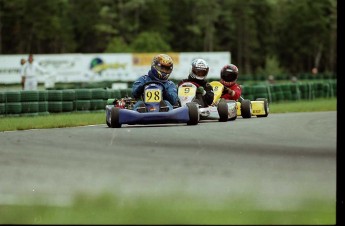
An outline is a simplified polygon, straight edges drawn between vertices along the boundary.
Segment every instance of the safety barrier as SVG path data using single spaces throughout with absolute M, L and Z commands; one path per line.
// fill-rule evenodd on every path
M 257 98 L 267 98 L 270 103 L 274 102 L 289 101 L 308 100 L 312 100 L 316 98 L 327 98 L 336 97 L 337 91 L 337 84 L 336 80 L 324 80 L 324 81 L 289 83 L 274 84 L 250 85 L 242 85 L 242 97 L 246 99 L 254 100 Z
M 119 98 L 127 96 L 131 96 L 131 88 L 121 89 L 117 90 L 111 89 L 94 88 L 90 89 L 84 88 L 79 89 L 50 90 L 28 91 L 10 91 L 0 92 L 0 116 L 25 116 L 48 115 L 52 113 L 79 112 L 91 112 L 104 111 L 108 99 L 115 98 Z M 322 81 L 274 84 L 242 85 L 242 98 L 253 100 L 257 98 L 267 98 L 270 103 L 275 102 L 287 101 L 310 100 L 317 98 L 327 98 L 336 97 L 337 89 L 337 84 L 336 80 L 326 80 Z

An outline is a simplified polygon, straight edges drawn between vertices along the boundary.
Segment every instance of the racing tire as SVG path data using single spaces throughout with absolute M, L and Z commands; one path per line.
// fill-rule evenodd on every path
M 226 122 L 228 119 L 228 106 L 226 102 L 224 101 L 220 101 L 218 104 L 217 109 L 219 116 L 219 122 Z
M 267 117 L 269 113 L 269 104 L 267 99 L 265 98 L 257 98 L 256 101 L 264 101 L 264 106 L 265 114 L 263 115 L 257 115 L 257 117 Z
M 111 110 L 111 127 L 114 128 L 119 128 L 123 125 L 119 123 L 119 119 L 120 109 L 116 107 L 113 107 Z
M 247 99 L 243 99 L 241 103 L 241 112 L 242 118 L 251 118 L 252 114 L 250 113 L 252 112 L 251 101 Z
M 199 121 L 200 118 L 199 113 L 199 109 L 197 105 L 198 104 L 196 104 L 192 102 L 188 103 L 186 105 L 188 109 L 189 115 L 189 122 L 188 120 L 187 125 L 197 125 Z
M 106 120 L 106 123 L 109 128 L 111 128 L 111 124 Z
M 228 121 L 233 121 L 237 119 L 237 115 L 235 112 L 235 116 L 233 117 L 231 117 L 231 113 L 229 113 L 228 116 Z M 234 103 L 235 107 L 236 105 L 236 101 L 234 100 L 227 100 L 224 102 L 229 103 Z M 235 111 L 236 112 L 236 108 L 234 109 Z M 229 118 L 230 117 L 232 118 Z

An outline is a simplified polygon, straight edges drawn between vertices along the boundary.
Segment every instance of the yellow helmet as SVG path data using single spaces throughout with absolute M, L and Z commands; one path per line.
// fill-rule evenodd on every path
M 173 69 L 173 61 L 171 57 L 166 54 L 158 54 L 153 58 L 151 66 L 151 70 L 156 78 L 160 80 L 167 80 L 169 77 Z

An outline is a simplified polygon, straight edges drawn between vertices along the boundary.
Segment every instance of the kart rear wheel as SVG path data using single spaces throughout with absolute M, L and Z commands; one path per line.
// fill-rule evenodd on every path
M 119 128 L 123 125 L 119 123 L 119 113 L 120 109 L 116 107 L 113 107 L 111 110 L 111 127 L 114 128 Z
M 248 99 L 243 99 L 241 103 L 241 114 L 243 118 L 251 118 L 252 114 L 250 113 L 252 112 L 251 101 Z
M 256 101 L 264 101 L 264 106 L 265 114 L 263 115 L 257 115 L 257 117 L 267 117 L 269 113 L 269 107 L 268 100 L 265 98 L 257 98 Z
M 219 116 L 219 122 L 226 122 L 228 119 L 228 106 L 226 102 L 224 101 L 220 101 L 218 104 L 217 108 Z
M 106 123 L 108 127 L 111 127 L 111 125 L 106 119 Z
M 192 102 L 188 103 L 185 105 L 188 107 L 189 117 L 189 122 L 188 120 L 187 125 L 197 125 L 199 121 L 199 109 L 196 103 Z

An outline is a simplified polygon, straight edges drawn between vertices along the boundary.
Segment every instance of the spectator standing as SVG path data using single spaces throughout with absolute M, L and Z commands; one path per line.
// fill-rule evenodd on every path
M 275 83 L 275 79 L 273 75 L 269 75 L 267 81 L 269 84 L 274 84 Z
M 24 73 L 24 69 L 26 61 L 23 57 L 20 61 L 20 70 L 21 82 L 21 86 L 23 90 L 24 88 L 25 78 Z
M 24 90 L 37 90 L 38 82 L 38 81 L 37 77 L 39 73 L 46 73 L 46 70 L 41 67 L 35 62 L 32 54 L 30 54 L 28 58 L 28 62 L 25 65 L 23 70 L 24 82 Z

